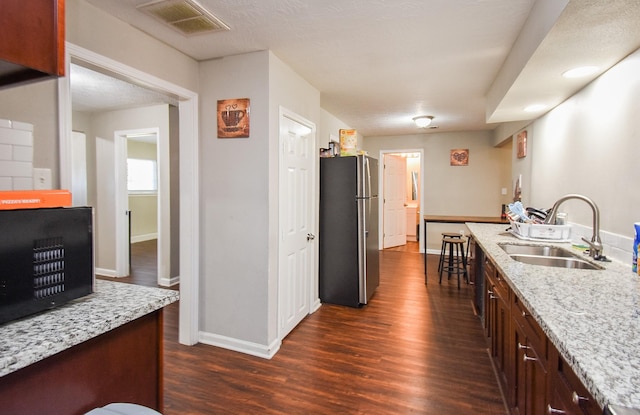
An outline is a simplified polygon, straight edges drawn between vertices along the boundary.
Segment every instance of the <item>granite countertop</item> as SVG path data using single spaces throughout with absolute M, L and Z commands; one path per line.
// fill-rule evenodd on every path
M 54 309 L 0 325 L 0 377 L 6 375 L 72 347 L 159 309 L 178 300 L 179 291 L 147 287 L 123 283 L 96 279 L 95 292 Z
M 631 272 L 630 267 L 616 262 L 597 262 L 604 270 L 569 269 L 530 265 L 513 260 L 496 244 L 503 242 L 527 244 L 536 243 L 548 245 L 548 242 L 534 242 L 521 240 L 505 231 L 504 225 L 493 225 L 468 223 L 467 226 L 482 249 L 492 259 L 515 293 L 527 307 L 548 337 L 603 409 L 608 403 L 634 408 L 640 408 L 640 277 Z M 583 255 L 586 260 L 590 258 L 572 247 L 570 243 L 551 243 Z

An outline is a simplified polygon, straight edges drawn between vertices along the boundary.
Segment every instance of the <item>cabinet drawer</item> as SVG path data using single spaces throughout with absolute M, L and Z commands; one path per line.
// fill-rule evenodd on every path
M 550 370 L 553 378 L 552 381 L 553 390 L 550 405 L 554 408 L 562 407 L 568 414 L 584 414 L 591 415 L 602 414 L 602 410 L 594 399 L 584 386 L 575 373 L 554 348 L 551 352 L 551 361 Z
M 537 352 L 540 358 L 546 361 L 548 358 L 548 350 L 547 346 L 546 335 L 528 310 L 520 300 L 517 295 L 513 295 L 513 301 L 511 311 L 513 321 L 520 326 L 531 344 Z

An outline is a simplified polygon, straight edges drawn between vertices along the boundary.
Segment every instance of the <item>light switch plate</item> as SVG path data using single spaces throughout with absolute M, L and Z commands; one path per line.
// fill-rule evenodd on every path
M 33 186 L 34 190 L 48 190 L 52 189 L 51 169 L 37 168 L 33 168 Z

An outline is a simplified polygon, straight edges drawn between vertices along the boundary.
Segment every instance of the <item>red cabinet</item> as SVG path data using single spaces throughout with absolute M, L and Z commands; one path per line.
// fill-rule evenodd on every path
M 0 26 L 2 30 L 2 42 L 0 42 L 0 87 L 51 76 L 63 76 L 65 71 L 65 5 L 64 0 L 1 0 L 0 5 Z

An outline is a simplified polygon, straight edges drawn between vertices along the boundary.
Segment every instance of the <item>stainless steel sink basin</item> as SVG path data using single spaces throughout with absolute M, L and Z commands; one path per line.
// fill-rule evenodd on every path
M 499 245 L 502 249 L 510 255 L 520 255 L 518 254 L 529 255 L 559 257 L 575 257 L 574 254 L 562 248 L 554 246 L 538 245 L 525 245 L 505 243 Z
M 533 265 L 538 265 L 554 267 L 580 269 L 599 270 L 604 268 L 583 259 L 571 252 L 560 247 L 544 245 L 529 245 L 505 243 L 499 245 L 511 258 L 517 261 Z

